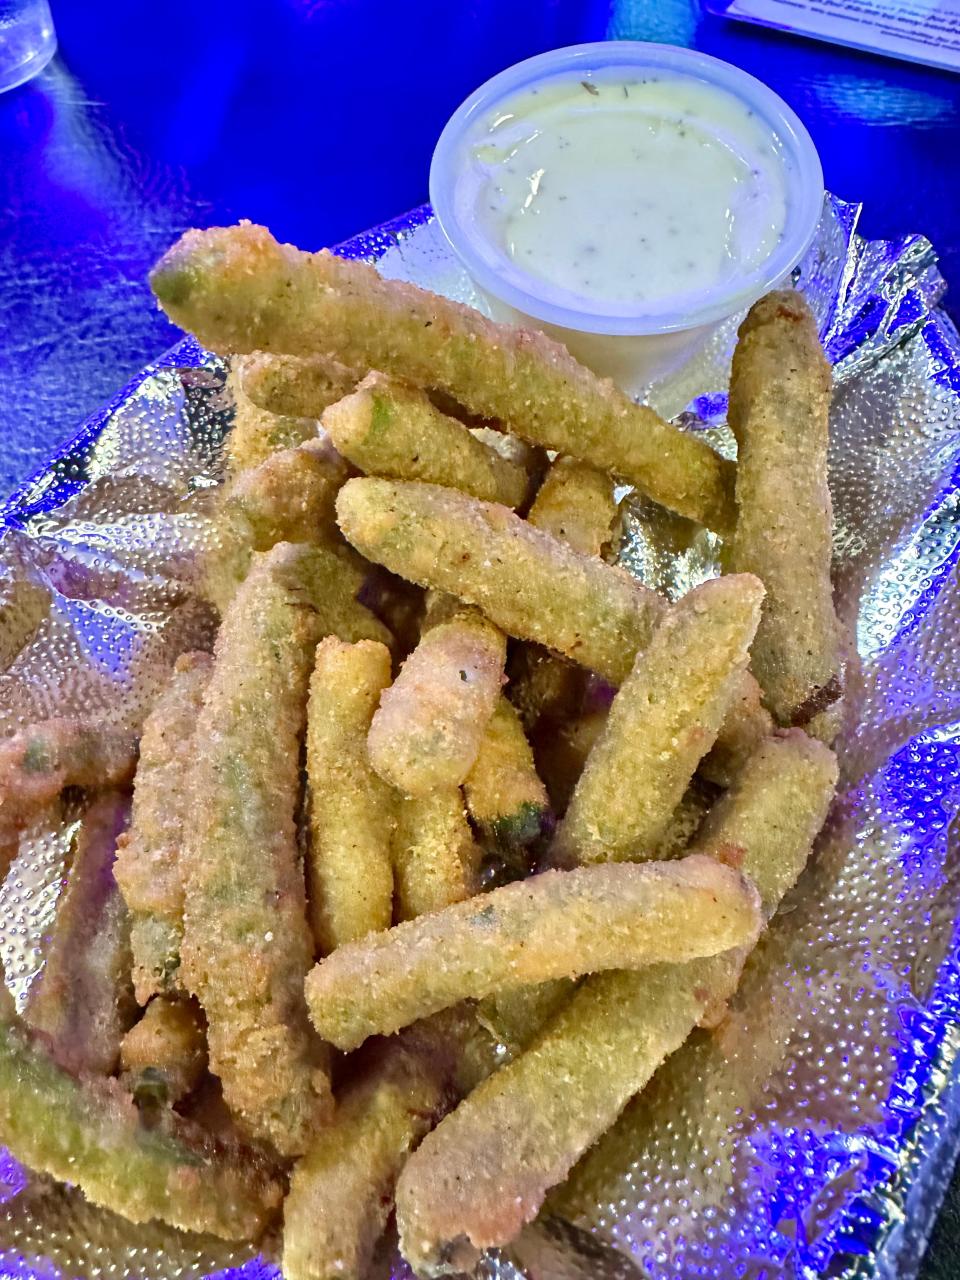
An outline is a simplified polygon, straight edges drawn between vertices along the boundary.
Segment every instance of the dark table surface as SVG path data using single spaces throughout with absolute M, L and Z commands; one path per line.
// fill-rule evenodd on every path
M 937 247 L 946 279 L 960 281 L 960 77 L 736 24 L 702 12 L 695 0 L 469 0 L 405 0 L 201 0 L 190 6 L 135 0 L 52 0 L 61 50 L 50 68 L 34 83 L 0 97 L 0 495 L 37 469 L 83 418 L 178 336 L 153 305 L 144 280 L 149 265 L 183 228 L 248 218 L 268 224 L 279 237 L 312 248 L 336 242 L 425 200 L 431 147 L 449 113 L 479 82 L 511 63 L 552 46 L 607 37 L 659 40 L 693 46 L 734 62 L 769 83 L 805 120 L 822 154 L 827 186 L 840 196 L 865 202 L 861 230 L 871 238 L 923 231 Z M 927 1257 L 924 1280 L 960 1277 L 960 1187 L 955 1183 Z M 960 282 L 948 308 L 960 318 Z

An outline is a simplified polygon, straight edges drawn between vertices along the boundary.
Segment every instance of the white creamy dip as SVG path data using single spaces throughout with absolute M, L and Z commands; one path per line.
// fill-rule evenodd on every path
M 750 106 L 725 90 L 684 74 L 627 67 L 561 75 L 514 94 L 474 121 L 463 141 L 465 153 L 454 201 L 497 257 L 504 275 L 556 305 L 617 314 L 673 312 L 720 292 L 768 259 L 783 236 L 787 213 L 787 165 L 780 139 Z

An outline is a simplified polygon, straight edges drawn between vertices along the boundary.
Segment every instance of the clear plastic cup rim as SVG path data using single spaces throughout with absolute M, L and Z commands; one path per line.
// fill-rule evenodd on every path
M 611 41 L 576 45 L 554 50 L 517 63 L 484 83 L 455 110 L 437 142 L 430 169 L 429 190 L 431 205 L 443 233 L 474 282 L 485 292 L 532 318 L 561 328 L 612 336 L 639 336 L 671 333 L 713 324 L 742 309 L 785 280 L 810 246 L 821 216 L 824 194 L 821 162 L 810 135 L 792 109 L 765 84 L 735 66 L 706 54 L 676 46 L 630 41 Z M 526 88 L 574 70 L 583 73 L 612 67 L 669 71 L 691 77 L 731 93 L 747 105 L 772 128 L 793 163 L 786 167 L 787 217 L 783 237 L 768 258 L 751 271 L 732 280 L 727 291 L 712 291 L 702 305 L 685 305 L 682 310 L 608 314 L 601 303 L 589 309 L 562 305 L 538 295 L 532 276 L 529 290 L 504 277 L 480 250 L 480 234 L 463 225 L 457 213 L 455 195 L 466 135 L 478 117 L 486 117 L 498 103 Z

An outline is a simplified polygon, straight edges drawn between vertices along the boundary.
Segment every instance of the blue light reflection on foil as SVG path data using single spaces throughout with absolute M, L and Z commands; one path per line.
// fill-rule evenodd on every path
M 937 1136 L 952 1120 L 940 1109 L 957 1051 L 956 1024 L 960 1008 L 956 926 L 936 970 L 920 985 L 912 963 L 873 971 L 869 976 L 893 1021 L 888 1041 L 897 1055 L 878 1123 L 865 1123 L 854 1132 L 823 1123 L 759 1124 L 749 1137 L 758 1196 L 732 1230 L 746 1276 L 882 1276 L 882 1246 L 889 1250 L 909 1224 L 897 1204 L 911 1204 L 911 1185 L 920 1185 L 935 1163 Z M 899 855 L 899 871 L 913 887 L 926 883 L 954 921 L 958 871 L 948 860 L 949 821 L 960 805 L 956 742 L 960 727 L 948 718 L 894 747 L 861 794 L 848 798 L 848 818 L 866 833 L 882 814 Z M 828 322 L 828 350 L 841 369 L 859 359 L 877 360 L 903 346 L 904 340 L 922 330 L 946 388 L 954 388 L 955 338 L 941 316 L 926 320 L 939 290 L 930 248 L 917 237 L 894 246 L 859 246 L 858 268 L 843 284 Z M 909 539 L 920 537 L 926 577 L 910 579 L 913 594 L 903 592 L 894 563 L 889 594 L 880 589 L 864 636 L 879 647 L 911 643 L 955 566 L 960 548 L 955 517 L 957 474 L 931 497 L 918 530 L 902 540 L 903 563 L 917 560 Z M 85 486 L 90 453 L 110 416 L 109 409 L 89 422 L 62 455 L 18 491 L 2 515 L 8 527 L 23 529 L 45 513 L 53 513 Z M 342 247 L 347 256 L 377 259 L 426 222 L 430 211 L 419 209 Z M 686 1256 L 686 1242 L 679 1238 L 667 1274 L 719 1276 L 706 1251 Z M 152 368 L 202 366 L 204 353 L 188 338 Z M 261 1258 L 215 1274 L 240 1280 L 265 1280 L 277 1270 Z M 909 684 L 892 690 L 892 720 L 907 712 L 918 690 Z M 835 222 L 842 237 L 853 237 L 857 217 L 850 206 L 834 203 Z M 25 1260 L 12 1264 L 0 1258 L 0 1274 L 39 1275 Z M 943 1184 L 933 1181 L 918 1221 L 929 1215 Z M 724 408 L 722 396 L 710 395 L 697 403 L 719 417 Z M 118 408 L 144 379 L 140 377 L 113 404 Z M 900 262 L 905 278 L 890 283 Z

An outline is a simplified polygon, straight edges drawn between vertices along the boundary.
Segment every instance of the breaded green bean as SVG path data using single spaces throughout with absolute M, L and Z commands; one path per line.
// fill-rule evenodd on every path
M 701 762 L 699 771 L 704 778 L 720 786 L 728 786 L 760 744 L 773 732 L 774 724 L 769 712 L 763 707 L 761 689 L 749 669 L 741 677 L 733 703 L 713 747 Z
M 530 1044 L 542 1027 L 572 996 L 576 983 L 566 979 L 555 980 L 521 988 L 503 989 L 480 1002 L 480 1016 L 484 1025 L 507 1049 L 512 1057 Z M 666 860 L 681 857 L 700 828 L 715 791 L 710 785 L 695 778 L 672 816 L 662 837 L 649 856 L 651 860 Z
M 220 493 L 216 514 L 218 543 L 203 555 L 201 591 L 222 613 L 249 569 L 253 553 L 268 550 L 279 541 L 322 545 L 341 555 L 345 582 L 357 593 L 366 578 L 354 552 L 342 541 L 333 516 L 336 493 L 348 475 L 346 465 L 326 437 L 311 439 L 294 448 L 272 451 L 262 463 L 237 474 Z
M 209 1233 L 229 1240 L 258 1240 L 281 1205 L 282 1191 L 277 1170 L 256 1151 L 226 1147 L 171 1114 L 162 1127 L 146 1127 L 130 1096 L 113 1080 L 79 1081 L 54 1063 L 31 1039 L 16 1016 L 11 997 L 0 980 L 0 1141 L 27 1167 L 78 1186 L 90 1202 L 107 1208 L 133 1222 L 159 1220 L 184 1230 Z
M 107 724 L 92 717 L 56 717 L 32 725 L 0 743 L 0 866 L 15 855 L 20 835 L 68 786 L 95 789 L 125 785 L 133 775 L 137 757 L 137 738 L 132 731 Z
M 402 1172 L 395 1193 L 402 1254 L 419 1274 L 469 1271 L 483 1247 L 508 1243 L 536 1215 L 547 1191 L 563 1179 L 580 1154 L 612 1123 L 632 1095 L 643 1087 L 661 1061 L 683 1043 L 721 985 L 730 993 L 736 985 L 735 968 L 726 955 L 720 955 L 682 965 L 656 965 L 638 972 L 610 972 L 589 977 L 524 1051 L 483 1082 L 425 1138 Z
M 526 440 L 586 460 L 641 488 L 657 501 L 724 533 L 733 523 L 733 468 L 696 435 L 684 434 L 575 361 L 564 348 L 542 334 L 492 322 L 478 312 L 405 283 L 383 280 L 371 266 L 324 253 L 308 254 L 277 243 L 265 229 L 247 224 L 186 233 L 152 270 L 151 286 L 169 316 L 217 351 L 270 350 L 294 354 L 333 353 L 349 366 L 380 370 L 419 385 L 439 388 L 472 412 L 495 419 Z
M 231 428 L 224 445 L 228 475 L 237 475 L 264 462 L 274 451 L 293 448 L 316 435 L 320 424 L 313 418 L 281 415 L 263 410 L 244 393 L 239 361 L 234 360 L 227 378 L 227 387 L 233 398 L 234 410 Z
M 506 634 L 542 644 L 573 659 L 618 684 L 627 675 L 636 652 L 647 643 L 665 602 L 621 571 L 594 557 L 582 556 L 500 505 L 483 503 L 442 487 L 367 477 L 348 481 L 337 497 L 338 522 L 346 537 L 362 554 L 410 580 L 453 594 L 477 607 Z
M 385 645 L 365 641 L 351 646 L 330 635 L 317 647 L 307 712 L 306 758 L 309 792 L 310 845 L 307 856 L 308 915 L 318 954 L 324 954 L 369 932 L 389 928 L 392 920 L 393 876 L 390 847 L 395 824 L 396 794 L 371 768 L 366 745 L 370 723 L 381 694 L 391 679 L 391 656 Z
M 172 1106 L 193 1092 L 203 1076 L 207 1062 L 205 1024 L 202 1013 L 195 1001 L 182 997 L 158 997 L 151 1000 L 140 1019 L 125 1035 L 120 1047 L 121 1081 L 140 1105 Z
M 530 524 L 550 534 L 582 555 L 600 556 L 613 537 L 618 514 L 610 477 L 592 467 L 569 458 L 557 458 L 547 475 L 527 516 Z M 537 646 L 525 645 L 517 648 L 511 663 L 511 697 L 521 713 L 525 726 L 532 731 L 541 717 L 553 727 L 566 723 L 581 712 L 586 686 L 586 674 L 583 669 Z
M 411 920 L 426 912 L 432 912 L 470 897 L 479 889 L 478 875 L 480 852 L 475 844 L 465 813 L 460 788 L 449 788 L 421 797 L 402 797 L 398 805 L 396 830 L 392 846 L 396 897 L 396 912 L 399 920 Z
M 276 416 L 284 416 L 316 422 L 327 407 L 351 392 L 358 381 L 358 375 L 336 361 L 324 356 L 296 357 L 258 352 L 234 357 L 231 364 L 236 373 L 242 394 L 256 405 Z
M 242 472 L 226 487 L 222 514 L 242 531 L 244 541 L 255 551 L 267 551 L 278 541 L 303 542 L 318 541 L 323 533 L 334 535 L 334 505 L 336 493 L 348 477 L 349 468 L 327 436 L 307 440 L 295 448 L 274 451 L 258 466 Z
M 682 1043 L 698 1020 L 714 1015 L 736 988 L 744 952 L 735 951 L 683 965 L 656 966 L 637 972 L 604 973 L 589 977 L 525 1052 L 485 1081 L 425 1139 L 405 1168 L 397 1188 L 397 1214 L 403 1254 L 417 1271 L 469 1267 L 479 1248 L 506 1243 L 537 1214 L 549 1189 L 561 1182 L 580 1155 L 611 1125 L 631 1096 L 642 1089 L 664 1058 Z M 798 877 L 824 818 L 837 780 L 836 760 L 827 748 L 797 733 L 766 741 L 722 801 L 716 820 L 697 847 L 715 856 L 726 854 L 742 861 L 742 871 L 756 882 L 766 915 L 774 908 L 778 893 Z
M 559 457 L 551 466 L 527 515 L 530 523 L 555 537 L 582 555 L 601 556 L 610 546 L 615 534 L 618 512 L 610 476 L 594 467 L 569 457 Z
M 347 1087 L 332 1123 L 318 1134 L 309 1152 L 296 1164 L 284 1209 L 282 1269 L 285 1280 L 331 1280 L 335 1277 L 366 1277 L 374 1249 L 391 1212 L 395 1182 L 411 1150 L 444 1111 L 454 1073 L 453 1044 L 432 1024 L 412 1028 L 376 1048 L 372 1061 Z
M 829 742 L 838 727 L 842 689 L 841 634 L 833 603 L 831 580 L 832 518 L 827 472 L 831 370 L 820 345 L 815 320 L 801 296 L 789 289 L 769 294 L 754 305 L 741 326 L 731 375 L 729 421 L 738 443 L 737 521 L 730 551 L 731 569 L 757 574 L 767 591 L 751 664 L 777 723 L 806 727 Z
M 736 691 L 757 625 L 764 590 L 757 579 L 748 574 L 710 580 L 687 594 L 664 615 L 647 649 L 638 655 L 632 673 L 616 695 L 602 733 L 592 751 L 551 846 L 550 857 L 560 866 L 649 856 L 660 841 L 703 755 L 713 744 Z
M 770 920 L 787 891 L 793 886 L 805 865 L 812 842 L 822 826 L 838 780 L 837 761 L 832 751 L 799 729 L 782 731 L 763 741 L 707 815 L 689 852 L 713 852 L 734 862 L 756 883 L 766 918 Z
M 226 1103 L 252 1134 L 269 1139 L 282 1154 L 301 1154 L 330 1103 L 329 1085 L 309 1029 L 301 986 L 314 952 L 306 917 L 303 876 L 298 859 L 295 819 L 299 793 L 299 759 L 310 671 L 319 637 L 332 631 L 330 601 L 324 596 L 325 568 L 321 549 L 282 542 L 256 560 L 223 619 L 216 645 L 214 667 L 196 729 L 189 809 L 180 861 L 184 892 L 183 980 L 200 1001 L 207 1017 L 211 1071 L 220 1077 Z
M 461 608 L 450 620 L 429 627 L 403 665 L 394 684 L 385 690 L 373 718 L 368 739 L 370 763 L 380 776 L 406 795 L 425 797 L 437 790 L 457 788 L 472 768 L 501 690 L 507 643 L 502 633 L 475 610 Z
M 532 751 L 517 713 L 509 701 L 501 694 L 481 740 L 478 754 L 464 782 L 464 794 L 470 817 L 484 840 L 506 857 L 515 859 L 540 839 L 550 818 L 546 789 L 537 774 Z
M 352 1050 L 371 1035 L 389 1034 L 464 1000 L 484 998 L 494 992 L 609 969 L 633 969 L 669 961 L 679 963 L 754 943 L 760 927 L 759 898 L 740 874 L 708 857 L 696 856 L 677 861 L 586 867 L 567 872 L 552 871 L 496 888 L 477 900 L 464 902 L 341 947 L 314 967 L 306 979 L 306 997 L 311 1019 L 322 1037 L 341 1050 Z
M 130 826 L 118 839 L 115 877 L 130 913 L 130 939 L 134 990 L 138 1004 L 145 1005 L 153 995 L 177 989 L 182 931 L 183 892 L 179 869 L 179 856 L 189 792 L 188 780 L 194 766 L 193 734 L 214 659 L 207 653 L 182 654 L 143 726 Z
M 14 573 L 5 570 L 0 573 L 0 671 L 5 671 L 32 639 L 49 613 L 51 598 L 48 588 L 27 578 L 20 566 Z
M 73 1074 L 110 1075 L 118 1063 L 122 1038 L 133 1020 L 136 1009 L 130 977 L 129 917 L 114 878 L 113 867 L 118 837 L 128 822 L 130 805 L 126 794 L 110 790 L 94 800 L 81 820 L 66 884 L 58 901 L 54 924 L 44 950 L 44 967 L 30 988 L 24 1019 L 41 1037 L 55 1061 Z
M 418 480 L 458 489 L 480 499 L 517 507 L 525 500 L 529 483 L 527 472 L 478 440 L 465 425 L 437 410 L 423 391 L 379 373 L 370 373 L 354 391 L 327 409 L 321 421 L 340 453 L 364 473 L 396 479 Z

